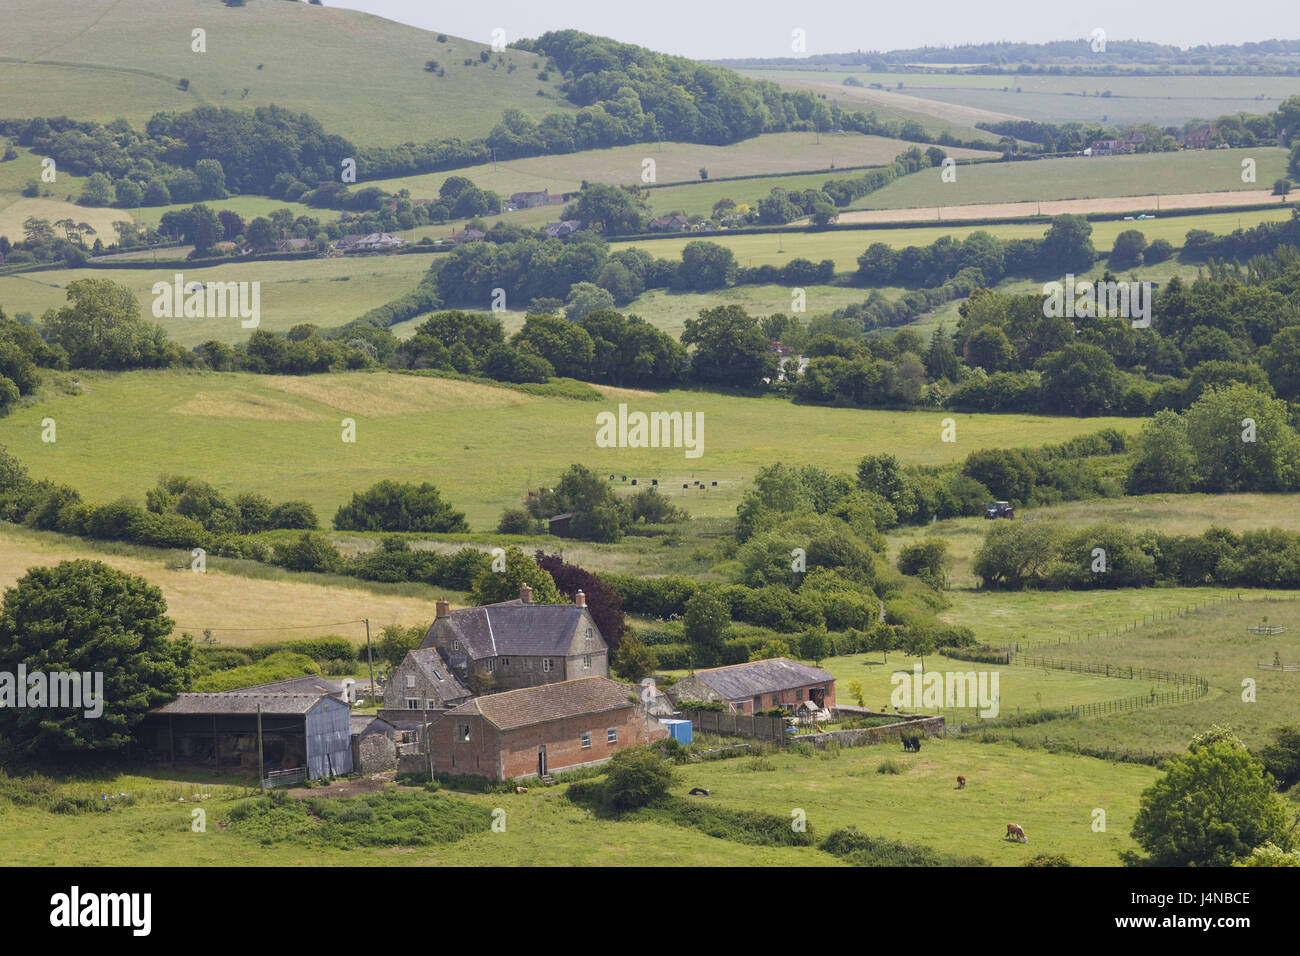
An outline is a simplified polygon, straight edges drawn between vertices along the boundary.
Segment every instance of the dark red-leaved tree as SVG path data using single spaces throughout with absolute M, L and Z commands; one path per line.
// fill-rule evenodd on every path
M 593 574 L 579 566 L 566 563 L 560 555 L 548 555 L 539 549 L 534 557 L 539 567 L 551 574 L 559 591 L 571 600 L 580 588 L 584 593 L 589 612 L 611 649 L 618 648 L 624 633 L 625 624 L 620 595 Z

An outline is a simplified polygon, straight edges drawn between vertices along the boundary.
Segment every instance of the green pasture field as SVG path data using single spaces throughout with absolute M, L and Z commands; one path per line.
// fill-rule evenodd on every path
M 842 750 L 837 756 L 784 753 L 694 764 L 681 768 L 672 793 L 683 796 L 694 785 L 710 789 L 712 801 L 734 810 L 755 810 L 788 818 L 801 809 L 815 841 L 840 827 L 855 826 L 867 834 L 926 845 L 940 852 L 978 855 L 996 866 L 1018 866 L 1039 853 L 1062 853 L 1077 865 L 1118 865 L 1118 853 L 1134 846 L 1129 835 L 1140 792 L 1159 776 L 1151 767 L 949 739 L 930 741 L 920 754 L 904 754 L 886 745 Z M 748 846 L 641 814 L 619 820 L 598 817 L 564 799 L 565 787 L 533 788 L 526 794 L 480 795 L 443 791 L 456 799 L 506 812 L 506 832 L 472 834 L 455 843 L 432 846 L 351 849 L 260 841 L 223 827 L 234 801 L 250 793 L 231 776 L 161 768 L 154 771 L 58 781 L 61 791 L 73 797 L 128 792 L 135 802 L 104 813 L 59 814 L 0 803 L 0 829 L 14 865 L 165 865 L 210 866 L 324 864 L 404 866 L 459 865 L 641 865 L 645 866 L 844 865 L 842 861 L 814 847 Z M 1018 821 L 1030 838 L 1029 846 L 1004 840 L 1007 821 Z M 201 793 L 210 797 L 196 804 L 206 812 L 206 832 L 193 833 L 191 813 Z M 1107 810 L 1107 832 L 1092 832 L 1092 810 L 1099 805 Z M 904 765 L 896 776 L 875 772 L 886 756 Z M 345 784 L 298 793 L 325 797 Z M 969 780 L 964 792 L 954 789 L 959 773 Z
M 1250 747 L 1266 743 L 1273 728 L 1300 721 L 1300 673 L 1264 669 L 1278 654 L 1284 664 L 1300 664 L 1300 605 L 1294 593 L 1273 599 L 1247 591 L 1241 600 L 1206 606 L 1195 612 L 1130 631 L 1051 649 L 1050 656 L 1071 660 L 1105 662 L 1194 674 L 1209 679 L 1209 694 L 1193 702 L 1152 707 L 1124 713 L 1078 719 L 1052 721 L 1000 732 L 1028 742 L 1048 741 L 1106 748 L 1177 752 L 1183 750 L 1192 736 L 1214 723 L 1231 726 Z M 1246 630 L 1266 616 L 1269 624 L 1287 627 L 1281 635 L 1255 635 Z M 1149 681 L 1133 681 L 1139 695 L 1153 687 L 1158 694 L 1170 686 Z M 1162 591 L 1150 589 L 1134 592 L 1135 597 L 1157 598 Z M 1076 619 L 1085 627 L 1093 617 L 1082 610 Z M 1008 608 L 1019 603 L 1015 596 L 1001 595 Z
M 329 131 L 359 144 L 390 145 L 415 140 L 486 136 L 506 108 L 516 107 L 539 120 L 548 112 L 575 110 L 560 95 L 558 71 L 541 83 L 534 65 L 543 61 L 533 54 L 507 49 L 480 64 L 479 53 L 490 48 L 487 32 L 478 42 L 451 36 L 439 44 L 436 34 L 351 10 L 306 4 L 258 3 L 235 9 L 200 0 L 139 0 L 107 8 L 94 0 L 14 0 L 6 5 L 6 25 L 0 40 L 0 117 L 66 116 L 107 122 L 123 116 L 140 130 L 154 113 L 212 105 L 243 109 L 272 105 L 312 114 Z M 206 54 L 191 51 L 191 24 L 206 29 Z M 446 74 L 440 78 L 424 70 L 427 60 L 436 58 Z M 187 93 L 178 88 L 182 77 L 191 80 Z
M 654 159 L 654 183 L 702 182 L 698 188 L 725 187 L 727 183 L 712 183 L 719 177 L 748 177 L 765 174 L 788 174 L 811 170 L 887 164 L 914 144 L 891 138 L 850 133 L 785 132 L 764 134 L 726 146 L 670 142 L 637 144 L 558 155 L 508 159 L 499 154 L 495 163 L 423 175 L 358 182 L 358 187 L 374 185 L 394 193 L 406 187 L 414 198 L 433 198 L 448 176 L 465 176 L 480 188 L 494 190 L 506 198 L 513 192 L 549 189 L 551 193 L 577 192 L 583 181 L 644 185 L 645 159 Z M 955 148 L 949 154 L 961 157 L 985 157 L 991 153 Z M 700 181 L 699 168 L 708 169 L 709 181 Z M 824 179 L 853 173 L 818 173 Z
M 849 209 L 900 209 L 944 205 L 1037 201 L 1268 189 L 1278 179 L 1287 177 L 1288 152 L 1278 146 L 1238 149 L 1202 150 L 1111 156 L 1075 157 L 1011 163 L 985 163 L 957 167 L 953 182 L 941 182 L 939 170 L 909 175 L 852 202 Z M 1242 159 L 1255 159 L 1255 182 L 1242 182 Z
M 325 328 L 341 325 L 414 289 L 429 267 L 430 256 L 412 254 L 242 262 L 192 269 L 147 265 L 139 268 L 58 270 L 0 277 L 0 305 L 8 313 L 28 312 L 38 319 L 48 309 L 65 306 L 67 284 L 85 278 L 107 279 L 131 288 L 141 304 L 141 316 L 163 326 L 171 338 L 190 348 L 213 338 L 230 344 L 247 340 L 254 330 L 242 328 L 239 317 L 154 318 L 152 286 L 157 282 L 173 283 L 178 270 L 187 282 L 260 282 L 260 329 L 283 332 L 300 323 L 313 323 Z
M 939 653 L 925 658 L 923 673 L 998 671 L 999 676 L 997 716 L 1008 717 L 1021 713 L 1045 709 L 1064 709 L 1071 706 L 1122 698 L 1145 690 L 1135 690 L 1133 681 L 1096 675 L 1014 666 L 994 665 L 947 658 Z M 836 677 L 836 699 L 839 704 L 856 704 L 848 690 L 851 680 L 862 684 L 864 703 L 874 711 L 893 710 L 892 695 L 902 678 L 911 689 L 915 666 L 923 663 L 920 658 L 892 651 L 887 660 L 878 652 L 825 658 L 819 666 Z M 943 715 L 947 722 L 963 721 L 978 723 L 977 707 L 927 707 L 913 697 L 910 704 L 902 708 L 905 712 Z
M 1300 494 L 1173 494 L 1094 499 L 1017 510 L 1017 519 L 1049 520 L 1071 528 L 1100 524 L 1121 524 L 1136 530 L 1152 529 L 1165 534 L 1198 534 L 1214 526 L 1239 532 L 1275 526 L 1290 531 L 1300 530 Z M 907 543 L 932 535 L 944 538 L 954 562 L 950 580 L 956 588 L 974 587 L 979 583 L 970 570 L 973 558 L 992 522 L 976 517 L 949 519 L 925 526 L 894 529 L 888 536 L 891 555 Z M 1080 599 L 1086 602 L 1108 602 L 1129 591 L 1084 592 Z M 1149 594 L 1165 594 L 1165 589 L 1149 590 Z M 1209 593 L 1196 588 L 1194 594 Z
M 276 500 L 306 498 L 325 520 L 354 493 L 381 479 L 434 482 L 477 530 L 491 530 L 504 507 L 517 505 L 526 489 L 551 481 L 572 463 L 647 480 L 656 476 L 669 496 L 699 517 L 730 517 L 757 468 L 777 461 L 812 462 L 851 474 L 864 453 L 889 450 L 905 462 L 936 464 L 961 460 L 974 448 L 1043 444 L 1110 426 L 1132 434 L 1141 423 L 1136 419 L 871 411 L 800 406 L 778 398 L 737 397 L 706 392 L 603 389 L 604 401 L 543 398 L 508 389 L 425 376 L 377 372 L 298 377 L 173 371 L 79 372 L 80 386 L 19 409 L 0 421 L 0 440 L 37 475 L 72 484 L 90 501 L 109 501 L 121 495 L 141 496 L 162 472 L 198 476 L 225 491 L 259 491 Z M 687 459 L 684 448 L 597 448 L 596 413 L 616 410 L 621 401 L 632 410 L 698 412 L 704 414 L 703 455 Z M 57 443 L 42 443 L 40 421 L 47 416 L 57 420 Z M 956 418 L 958 442 L 940 441 L 941 419 Z M 355 419 L 357 443 L 341 442 L 341 420 Z M 680 484 L 704 480 L 708 491 L 682 490 Z

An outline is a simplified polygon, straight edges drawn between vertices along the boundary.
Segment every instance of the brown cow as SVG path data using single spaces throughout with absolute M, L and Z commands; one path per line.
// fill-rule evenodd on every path
M 1018 824 L 1010 823 L 1007 826 L 1006 839 L 1014 839 L 1020 842 L 1027 844 L 1028 840 L 1022 828 Z
M 966 777 L 958 775 L 957 780 L 957 789 L 961 790 L 965 788 L 966 784 Z

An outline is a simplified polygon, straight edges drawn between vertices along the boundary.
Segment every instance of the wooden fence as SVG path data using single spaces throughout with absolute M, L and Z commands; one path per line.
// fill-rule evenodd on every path
M 726 713 L 708 710 L 682 710 L 682 717 L 691 720 L 694 729 L 723 735 L 742 736 L 779 742 L 783 743 L 787 736 L 786 731 L 787 723 L 783 717 L 771 715 L 750 715 L 739 713 Z
M 1206 691 L 1200 687 L 1188 687 L 1179 690 L 1110 700 L 1074 706 L 1071 709 L 1075 716 L 1082 717 L 1132 711 L 1145 707 L 1165 704 L 1190 702 L 1202 696 Z
M 1120 664 L 1062 660 L 1048 657 L 1024 655 L 1013 651 L 1009 655 L 1009 664 L 1023 666 L 1091 674 L 1122 679 L 1151 680 L 1179 685 L 1194 685 L 1208 690 L 1208 685 L 1204 677 Z

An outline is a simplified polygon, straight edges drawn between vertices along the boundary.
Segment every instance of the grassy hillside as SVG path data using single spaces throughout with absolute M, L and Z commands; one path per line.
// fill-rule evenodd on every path
M 325 6 L 257 0 L 235 9 L 212 0 L 134 0 L 109 5 L 93 0 L 7 0 L 0 42 L 0 117 L 72 116 L 106 122 L 122 115 L 139 128 L 156 111 L 189 109 L 202 104 L 244 108 L 272 104 L 313 114 L 328 130 L 360 143 L 379 145 L 448 137 L 486 136 L 505 108 L 516 107 L 538 118 L 551 111 L 572 109 L 557 94 L 558 73 L 541 83 L 534 68 L 542 61 L 533 54 L 510 50 L 491 56 L 496 69 L 478 60 L 491 38 L 437 40 L 438 35 L 367 14 Z M 191 51 L 191 35 L 195 28 L 206 30 L 206 54 Z M 439 78 L 423 69 L 427 60 L 436 59 L 446 74 Z M 177 88 L 182 77 L 190 80 L 188 92 Z
M 517 504 L 527 486 L 548 483 L 574 462 L 643 479 L 657 478 L 674 499 L 699 516 L 733 515 L 743 487 L 758 467 L 778 460 L 812 462 L 851 473 L 866 452 L 888 449 L 905 461 L 934 464 L 959 460 L 978 447 L 1034 445 L 1112 426 L 1132 433 L 1140 423 L 1137 419 L 1063 419 L 1018 415 L 952 415 L 957 421 L 957 443 L 940 442 L 940 422 L 951 413 L 867 411 L 800 406 L 775 398 L 748 398 L 684 391 L 657 393 L 606 389 L 606 401 L 589 402 L 537 397 L 506 389 L 422 376 L 356 373 L 306 377 L 149 371 L 120 374 L 81 372 L 76 394 L 58 394 L 0 420 L 0 441 L 37 475 L 68 482 L 92 500 L 107 501 L 125 494 L 139 499 L 162 472 L 200 476 L 223 490 L 258 490 L 276 499 L 305 498 L 327 519 L 354 492 L 384 478 L 433 481 L 477 530 L 492 529 L 504 506 Z M 703 412 L 705 421 L 703 456 L 689 460 L 682 449 L 597 449 L 595 417 L 599 411 L 615 411 L 620 400 L 632 409 Z M 41 443 L 39 422 L 47 416 L 56 419 L 58 443 Z M 357 443 L 340 441 L 340 421 L 347 416 L 357 421 Z M 718 480 L 707 492 L 681 490 L 682 482 Z

